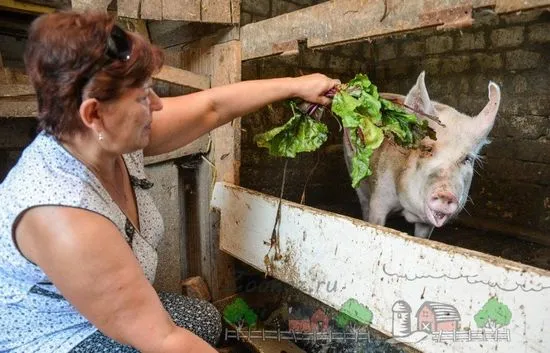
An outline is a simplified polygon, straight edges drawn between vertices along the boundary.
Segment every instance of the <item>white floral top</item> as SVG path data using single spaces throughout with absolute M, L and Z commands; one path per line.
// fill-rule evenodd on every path
M 152 184 L 147 181 L 144 169 L 142 150 L 123 156 L 132 181 L 136 197 L 141 231 L 137 232 L 92 172 L 66 150 L 53 136 L 41 133 L 25 150 L 17 164 L 10 172 L 0 187 L 0 352 L 68 352 L 81 341 L 97 330 L 67 301 L 60 294 L 41 269 L 26 259 L 15 246 L 11 227 L 26 209 L 42 205 L 60 205 L 86 209 L 104 216 L 113 222 L 131 247 L 149 281 L 153 282 L 157 265 L 156 249 L 164 231 L 162 219 L 147 190 Z

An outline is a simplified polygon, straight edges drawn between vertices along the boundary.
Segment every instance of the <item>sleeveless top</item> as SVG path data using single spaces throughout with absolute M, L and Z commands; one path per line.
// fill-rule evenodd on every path
M 39 352 L 43 353 L 58 352 L 68 352 L 97 329 L 80 314 L 59 292 L 40 268 L 29 261 L 19 252 L 13 240 L 13 224 L 22 213 L 30 208 L 43 205 L 58 205 L 85 209 L 102 215 L 114 223 L 131 247 L 148 280 L 153 283 L 157 264 L 156 250 L 164 230 L 160 214 L 147 190 L 152 184 L 146 180 L 143 161 L 143 151 L 138 151 L 123 156 L 135 192 L 141 232 L 135 229 L 93 173 L 63 147 L 55 137 L 41 132 L 24 151 L 18 162 L 0 186 L 0 352 Z

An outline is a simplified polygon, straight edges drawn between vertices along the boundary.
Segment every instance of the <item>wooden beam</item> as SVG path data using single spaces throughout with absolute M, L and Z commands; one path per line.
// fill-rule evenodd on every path
M 241 38 L 243 50 L 242 57 L 246 60 L 284 53 L 289 45 L 296 46 L 296 41 L 305 41 L 309 48 L 325 47 L 331 45 L 431 27 L 444 28 L 457 28 L 469 26 L 473 23 L 472 10 L 474 6 L 481 7 L 496 6 L 496 12 L 509 12 L 550 5 L 550 0 L 476 0 L 472 1 L 454 0 L 435 1 L 431 0 L 407 1 L 373 0 L 342 0 L 338 1 L 330 1 L 262 21 L 246 25 L 241 28 Z
M 40 14 L 51 13 L 57 10 L 55 7 L 34 4 L 21 1 L 13 0 L 0 0 L 0 8 L 5 9 L 11 11 L 27 13 L 34 14 Z
M 201 75 L 196 74 L 192 72 L 169 66 L 164 65 L 159 73 L 153 76 L 153 78 L 162 81 L 177 84 L 183 86 L 194 88 L 202 90 L 210 88 L 210 81 L 209 77 Z
M 240 25 L 240 20 L 241 4 L 241 0 L 231 0 L 231 9 L 232 23 L 238 25 Z
M 542 7 L 550 6 L 550 1 L 546 0 L 495 0 L 495 11 L 498 13 L 507 13 L 511 12 L 527 10 Z
M 149 165 L 166 161 L 176 159 L 187 156 L 197 154 L 204 154 L 208 153 L 210 146 L 210 135 L 204 135 L 187 145 L 183 147 L 173 151 L 163 154 L 155 156 L 149 156 L 144 158 L 145 165 Z
M 29 96 L 34 96 L 35 92 L 33 86 L 28 84 L 0 84 L 0 98 L 8 97 Z
M 137 19 L 141 18 L 140 17 L 139 8 L 140 10 L 140 0 L 118 0 L 117 3 L 117 10 L 118 16 L 127 17 Z
M 38 107 L 35 96 L 30 99 L 23 99 L 25 100 L 15 98 L 11 99 L 6 99 L 4 98 L 0 99 L 0 118 L 19 118 L 36 117 L 38 112 Z
M 116 21 L 120 26 L 126 30 L 131 32 L 135 32 L 139 34 L 150 42 L 150 40 L 147 25 L 145 20 L 136 19 L 118 16 Z
M 231 0 L 201 0 L 201 21 L 205 22 L 216 23 L 232 23 L 232 19 L 231 15 L 232 9 L 231 4 Z
M 141 18 L 145 19 L 158 20 L 162 20 L 163 16 L 163 4 L 162 0 L 141 0 Z
M 241 38 L 243 50 L 243 60 L 251 59 L 280 53 L 285 50 L 277 48 L 288 41 L 305 40 L 310 48 L 326 46 L 338 43 L 357 40 L 425 27 L 471 22 L 471 4 L 466 6 L 463 0 L 453 0 L 433 1 L 429 0 L 419 1 L 387 2 L 383 0 L 342 0 L 326 2 L 259 22 L 249 24 L 241 28 Z
M 240 152 L 240 117 L 212 132 L 212 138 L 214 146 L 214 163 L 216 167 L 218 177 L 217 180 L 228 182 L 234 184 L 239 184 Z M 241 67 L 240 42 L 236 41 L 226 43 L 214 46 L 212 52 L 213 69 L 212 78 L 212 87 L 219 86 L 240 81 L 241 75 Z
M 183 21 L 200 22 L 201 18 L 201 0 L 162 0 L 162 6 L 163 14 L 162 18 L 166 20 L 176 20 Z
M 107 11 L 109 5 L 112 0 L 71 0 L 73 10 L 78 11 L 92 10 L 95 11 Z M 119 0 L 119 6 L 121 6 L 121 0 Z
M 544 352 L 550 345 L 550 337 L 544 329 L 550 317 L 550 271 L 465 249 L 407 235 L 388 228 L 372 225 L 363 221 L 286 201 L 282 202 L 279 232 L 280 260 L 274 259 L 275 251 L 269 246 L 277 212 L 278 198 L 224 183 L 216 183 L 211 204 L 220 212 L 220 249 L 294 287 L 337 310 L 350 301 L 366 306 L 372 313 L 371 327 L 398 342 L 404 342 L 423 352 L 432 353 L 477 353 L 493 351 L 525 351 L 525 342 L 529 342 L 531 351 Z M 486 322 L 479 319 L 479 314 L 492 297 L 503 305 L 494 304 L 488 312 L 495 309 L 510 320 L 503 320 L 499 340 L 495 340 L 494 331 L 485 327 Z M 453 316 L 454 327 L 443 328 L 432 322 L 431 333 L 424 331 L 422 315 L 417 314 L 422 307 L 433 314 L 434 306 Z M 401 317 L 393 311 L 400 307 Z M 440 337 L 436 331 L 447 331 Z
M 211 211 L 210 216 L 211 231 L 208 239 L 203 239 L 205 250 L 209 251 L 210 257 L 202 266 L 203 276 L 207 275 L 212 295 L 214 300 L 220 299 L 230 294 L 234 294 L 236 290 L 236 282 L 234 268 L 234 259 L 220 251 L 219 240 L 219 214 Z M 240 152 L 240 118 L 238 118 L 211 132 L 213 150 L 210 155 L 215 167 L 215 180 L 228 182 L 234 184 L 239 184 Z M 234 83 L 241 80 L 241 49 L 239 40 L 213 46 L 211 50 L 211 67 L 212 71 L 211 78 L 212 87 Z

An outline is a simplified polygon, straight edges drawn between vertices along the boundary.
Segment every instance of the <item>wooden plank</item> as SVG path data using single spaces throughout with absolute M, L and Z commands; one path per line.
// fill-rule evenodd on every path
M 33 86 L 28 84 L 0 84 L 0 97 L 4 98 L 5 97 L 31 96 L 35 96 L 35 92 Z
M 26 100 L 19 100 L 15 98 L 0 99 L 0 118 L 15 118 L 36 117 L 38 112 L 38 107 L 35 96 L 30 99 Z
M 280 44 L 300 40 L 306 41 L 309 48 L 323 47 L 340 43 L 355 41 L 428 27 L 447 28 L 457 28 L 469 26 L 474 22 L 471 15 L 473 7 L 496 7 L 497 12 L 509 12 L 549 6 L 550 0 L 441 0 L 398 1 L 380 0 L 342 0 L 338 1 L 330 1 L 272 18 L 246 25 L 241 28 L 241 36 L 243 51 L 243 60 L 247 60 L 281 53 L 285 50 L 280 48 Z
M 424 239 L 420 239 L 383 227 L 371 225 L 362 221 L 286 201 L 282 202 L 279 245 L 282 260 L 274 260 L 274 250 L 268 253 L 270 240 L 277 210 L 278 198 L 273 197 L 225 183 L 216 183 L 211 205 L 220 211 L 220 246 L 222 250 L 266 273 L 266 262 L 270 267 L 268 273 L 339 311 L 349 299 L 354 299 L 372 312 L 372 328 L 424 352 L 451 353 L 470 353 L 495 351 L 518 352 L 546 352 L 550 344 L 550 336 L 545 328 L 550 321 L 550 271 L 529 266 L 488 255 Z M 497 342 L 494 330 L 487 328 L 482 332 L 480 326 L 485 324 L 477 316 L 493 296 L 500 302 L 498 311 L 505 316 L 511 314 L 510 321 L 504 320 Z M 452 316 L 456 334 L 463 341 L 452 341 L 453 329 L 432 322 L 432 334 L 423 331 L 423 315 L 414 315 L 422 308 L 427 308 L 428 316 L 438 310 Z M 393 310 L 398 307 L 407 313 L 398 315 Z M 445 334 L 439 337 L 433 331 L 446 330 Z
M 106 11 L 108 7 L 111 2 L 110 0 L 71 0 L 72 5 L 72 9 L 78 11 L 92 10 L 97 11 Z M 126 2 L 129 0 L 119 0 L 119 15 L 121 6 L 127 6 Z
M 532 9 L 540 7 L 550 6 L 550 1 L 546 0 L 496 0 L 495 12 L 500 13 L 505 13 L 517 11 L 524 10 Z
M 240 117 L 211 132 L 213 147 L 211 157 L 215 167 L 215 180 L 229 182 L 235 184 L 239 184 L 240 152 Z M 210 287 L 214 301 L 236 292 L 236 283 L 233 259 L 220 251 L 219 242 L 219 214 L 215 212 L 210 212 L 211 235 L 203 242 L 205 246 L 204 250 L 212 254 L 208 264 L 204 266 L 202 270 L 207 272 L 210 277 Z M 212 87 L 238 82 L 241 78 L 241 49 L 240 44 L 237 40 L 213 46 L 211 52 L 212 71 L 211 76 Z
M 231 0 L 231 13 L 232 23 L 235 24 L 239 25 L 240 24 L 241 0 Z
M 147 19 L 162 20 L 163 12 L 163 4 L 162 0 L 141 0 L 141 19 Z
M 168 20 L 190 21 L 197 22 L 201 20 L 201 0 L 163 0 L 162 6 L 163 14 L 163 19 Z
M 201 22 L 220 23 L 232 23 L 231 13 L 232 11 L 231 0 L 202 0 L 201 5 Z
M 210 135 L 204 135 L 187 145 L 183 147 L 173 151 L 164 154 L 153 156 L 148 156 L 144 158 L 145 165 L 149 165 L 166 161 L 176 159 L 187 156 L 197 154 L 204 154 L 208 153 L 210 145 Z
M 235 184 L 239 184 L 240 152 L 240 119 L 235 119 L 234 121 L 212 131 L 212 138 L 214 145 L 214 163 L 217 169 L 218 181 L 223 181 Z M 241 75 L 241 69 L 240 42 L 235 41 L 214 46 L 212 52 L 213 67 L 212 80 L 212 87 L 223 85 L 240 81 Z
M 455 25 L 460 26 L 472 23 L 472 3 L 460 0 L 445 0 L 401 1 L 396 4 L 382 0 L 342 0 L 326 2 L 259 22 L 249 24 L 241 28 L 241 36 L 244 60 L 282 53 L 275 48 L 279 43 L 297 40 L 306 40 L 309 48 L 326 46 L 338 43 L 357 40 L 420 28 L 444 25 L 448 27 Z
M 150 42 L 150 40 L 146 22 L 145 20 L 136 19 L 125 17 L 117 17 L 116 21 L 120 26 L 126 30 L 131 32 L 135 32 L 139 34 Z
M 118 16 L 132 18 L 137 19 L 141 18 L 139 16 L 140 0 L 118 0 L 117 3 L 117 10 Z
M 177 84 L 183 86 L 204 90 L 210 88 L 210 79 L 206 76 L 196 74 L 192 72 L 169 66 L 164 65 L 159 73 L 154 75 L 153 78 L 162 81 Z

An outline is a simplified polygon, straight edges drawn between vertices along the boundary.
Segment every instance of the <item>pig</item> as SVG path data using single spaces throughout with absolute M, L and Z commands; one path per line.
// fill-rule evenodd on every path
M 356 190 L 361 206 L 363 219 L 369 223 L 384 225 L 389 214 L 401 213 L 407 221 L 414 224 L 414 237 L 429 238 L 434 228 L 443 226 L 462 210 L 467 200 L 474 170 L 474 164 L 482 147 L 489 142 L 487 137 L 493 126 L 500 103 L 500 90 L 497 84 L 490 82 L 488 86 L 489 102 L 476 117 L 471 117 L 461 113 L 449 106 L 431 101 L 425 85 L 425 74 L 423 71 L 406 97 L 394 94 L 381 94 L 383 97 L 400 101 L 417 111 L 439 117 L 445 128 L 432 121 L 428 123 L 436 131 L 437 140 L 423 139 L 419 149 L 405 149 L 385 138 L 383 143 L 372 155 L 370 165 L 373 174 L 361 182 Z M 347 168 L 351 170 L 352 149 L 344 132 L 344 151 Z

